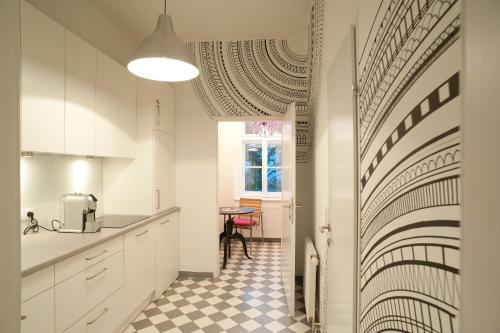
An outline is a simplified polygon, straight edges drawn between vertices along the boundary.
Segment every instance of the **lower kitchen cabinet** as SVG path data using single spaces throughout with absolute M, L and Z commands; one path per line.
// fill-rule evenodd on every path
M 159 297 L 178 277 L 179 267 L 178 212 L 175 212 L 132 230 L 127 233 L 95 246 L 71 257 L 22 278 L 21 333 L 109 333 L 116 332 L 130 322 L 149 300 Z
M 124 277 L 123 258 L 123 252 L 119 252 L 60 283 L 55 286 L 56 332 L 62 332 L 84 315 L 91 311 L 95 306 L 114 293 L 115 291 L 123 286 Z
M 151 223 L 126 233 L 124 239 L 125 276 L 125 290 L 127 309 L 127 313 L 133 313 L 149 298 L 155 289 L 155 264 L 154 260 L 155 256 L 153 224 Z
M 176 212 L 165 217 L 156 222 L 155 228 L 156 228 L 155 237 L 156 235 L 155 250 L 156 276 L 156 281 L 155 298 L 158 299 L 169 286 L 177 279 L 179 272 L 179 262 L 178 223 L 178 213 Z
M 64 333 L 109 333 L 116 332 L 120 325 L 122 324 L 126 317 L 126 313 L 124 311 L 124 303 L 125 297 L 124 288 L 121 288 L 107 299 L 96 307 L 67 330 Z
M 54 288 L 51 288 L 34 297 L 23 302 L 21 306 L 21 333 L 36 333 L 45 332 L 49 333 L 54 332 Z

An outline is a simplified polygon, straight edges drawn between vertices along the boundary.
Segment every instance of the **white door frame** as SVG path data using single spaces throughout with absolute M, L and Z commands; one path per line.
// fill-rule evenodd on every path
M 0 43 L 2 47 L 0 54 L 0 97 L 2 103 L 2 109 L 0 113 L 0 151 L 2 155 L 2 163 L 0 163 L 0 175 L 2 179 L 2 190 L 0 194 L 0 225 L 1 229 L 0 238 L 0 265 L 1 269 L 0 282 L 0 332 L 10 332 L 15 333 L 20 331 L 20 282 L 21 278 L 20 271 L 20 239 L 21 235 L 20 228 L 20 155 L 20 0 L 1 0 L 0 5 Z

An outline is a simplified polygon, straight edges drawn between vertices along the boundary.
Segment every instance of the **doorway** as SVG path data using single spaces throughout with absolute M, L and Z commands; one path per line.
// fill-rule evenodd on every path
M 291 105 L 287 114 L 282 121 L 277 119 L 252 119 L 245 121 L 218 121 L 217 199 L 219 228 L 221 234 L 218 259 L 219 263 L 218 267 L 220 279 L 248 279 L 242 275 L 255 273 L 263 275 L 263 271 L 271 272 L 272 278 L 268 282 L 260 276 L 255 277 L 257 281 L 252 287 L 264 287 L 263 291 L 256 290 L 254 294 L 261 294 L 270 282 L 275 289 L 267 295 L 283 298 L 288 313 L 296 320 L 303 320 L 306 316 L 301 313 L 301 296 L 297 297 L 299 313 L 295 313 L 295 266 L 290 264 L 295 262 L 295 169 L 295 126 L 294 105 Z M 257 207 L 250 205 L 260 212 L 254 216 L 237 214 L 233 216 L 224 213 L 225 209 L 229 210 L 248 206 L 248 201 L 258 201 Z M 248 254 L 238 238 L 231 238 L 229 246 L 223 241 L 224 237 L 232 233 L 233 225 L 238 233 L 242 234 L 248 245 Z
M 257 211 L 253 214 L 235 216 L 237 232 L 242 234 L 248 244 L 248 253 L 251 257 L 256 247 L 261 243 L 281 243 L 281 233 L 282 206 L 281 197 L 282 175 L 281 155 L 282 125 L 281 120 L 257 120 L 253 119 L 246 121 L 218 121 L 217 202 L 218 207 L 234 208 L 242 206 L 249 206 Z M 224 223 L 230 215 L 218 215 L 218 233 L 224 232 Z M 223 260 L 221 253 L 219 263 L 220 268 Z

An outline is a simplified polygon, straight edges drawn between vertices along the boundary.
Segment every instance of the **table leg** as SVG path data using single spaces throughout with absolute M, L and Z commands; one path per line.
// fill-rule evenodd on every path
M 227 258 L 231 256 L 231 234 L 233 233 L 234 221 L 231 215 L 229 215 L 227 220 L 224 225 L 224 237 L 223 235 L 222 239 L 224 242 L 224 250 L 223 269 L 227 268 L 226 267 L 227 261 Z
M 230 239 L 230 237 L 225 237 L 224 240 L 224 254 L 223 265 L 222 269 L 224 269 L 226 268 L 228 252 L 228 246 Z
M 241 241 L 242 243 L 245 256 L 249 259 L 253 259 L 248 255 L 246 241 L 242 234 L 240 234 L 237 230 L 234 230 L 234 220 L 230 214 L 227 220 L 224 225 L 224 232 L 220 234 L 219 239 L 220 244 L 224 241 L 224 252 L 223 265 L 222 269 L 225 269 L 227 264 L 227 259 L 231 257 L 231 239 L 235 238 Z
M 219 236 L 219 248 L 221 245 L 223 240 L 226 235 L 226 234 L 225 232 L 221 232 Z
M 242 234 L 236 232 L 229 237 L 231 238 L 235 238 L 239 239 L 242 243 L 244 251 L 245 256 L 249 259 L 251 259 L 253 258 L 248 255 L 246 241 Z

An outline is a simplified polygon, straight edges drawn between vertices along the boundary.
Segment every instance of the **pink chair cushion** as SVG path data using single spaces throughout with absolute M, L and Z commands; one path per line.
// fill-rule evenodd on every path
M 252 219 L 253 220 L 251 220 L 247 218 L 236 218 L 235 220 L 234 218 L 235 225 L 241 227 L 247 227 L 251 224 L 252 226 L 257 224 L 257 221 Z

